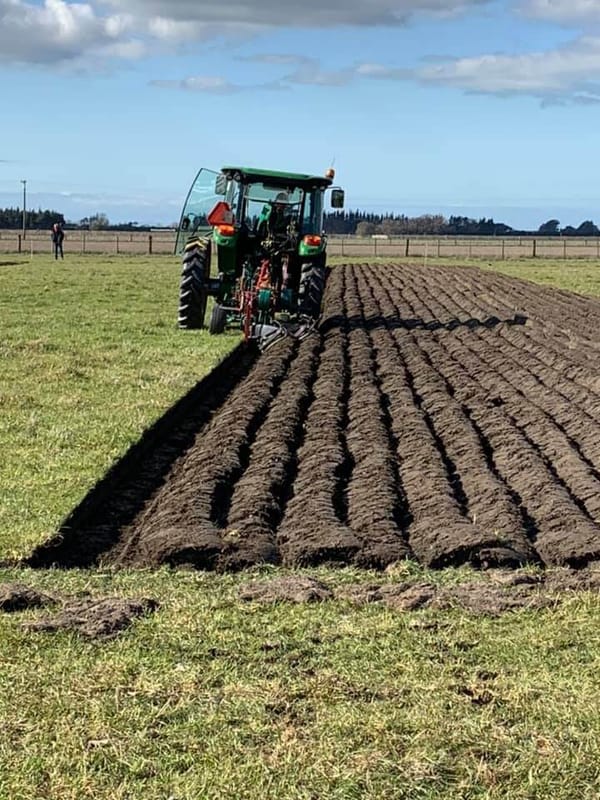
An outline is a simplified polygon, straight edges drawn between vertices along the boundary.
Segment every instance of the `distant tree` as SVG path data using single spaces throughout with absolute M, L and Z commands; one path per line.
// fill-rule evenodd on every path
M 110 223 L 107 214 L 99 212 L 93 215 L 88 218 L 88 225 L 91 230 L 96 230 L 103 229 L 109 227 Z
M 560 221 L 556 219 L 551 219 L 541 225 L 538 230 L 538 233 L 544 236 L 554 236 L 560 234 Z
M 595 237 L 600 235 L 600 231 L 593 221 L 587 220 L 582 222 L 577 229 L 577 235 L 587 237 Z
M 356 226 L 355 232 L 357 236 L 363 237 L 370 236 L 376 233 L 376 226 L 373 222 L 361 221 Z

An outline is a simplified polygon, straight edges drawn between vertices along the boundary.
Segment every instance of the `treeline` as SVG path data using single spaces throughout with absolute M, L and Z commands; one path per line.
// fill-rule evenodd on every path
M 151 226 L 140 225 L 136 222 L 111 224 L 106 214 L 100 213 L 85 217 L 77 222 L 67 221 L 62 213 L 55 210 L 36 210 L 27 210 L 26 225 L 28 229 L 50 229 L 54 223 L 59 223 L 64 227 L 71 229 L 129 231 L 151 231 Z M 0 229 L 21 229 L 23 224 L 23 214 L 21 208 L 0 209 Z
M 544 223 L 536 230 L 515 229 L 492 218 L 475 219 L 462 216 L 452 216 L 448 218 L 438 214 L 429 214 L 412 217 L 401 214 L 378 214 L 357 210 L 326 213 L 324 223 L 325 231 L 330 234 L 368 236 L 378 235 L 389 236 L 429 235 L 466 236 L 525 236 L 529 235 L 552 236 L 599 237 L 600 230 L 592 220 L 586 220 L 577 227 L 569 226 L 561 227 L 559 220 L 551 219 Z M 149 231 L 152 227 L 132 222 L 112 224 L 105 213 L 98 213 L 74 222 L 65 221 L 63 213 L 53 210 L 27 210 L 27 228 L 50 229 L 56 221 L 68 228 L 88 230 L 135 231 Z M 0 209 L 0 229 L 21 229 L 23 222 L 22 210 L 17 208 Z
M 37 211 L 32 209 L 27 211 L 26 216 L 26 224 L 28 228 L 51 228 L 54 223 L 58 222 L 65 225 L 65 219 L 62 213 L 53 210 L 45 209 L 47 210 L 38 209 Z M 7 229 L 21 229 L 23 224 L 23 214 L 22 209 L 15 208 L 0 209 L 0 228 Z
M 414 217 L 392 214 L 377 214 L 358 211 L 336 211 L 325 215 L 325 231 L 331 234 L 367 236 L 379 235 L 390 236 L 425 235 L 472 236 L 520 236 L 537 234 L 543 236 L 572 236 L 591 237 L 600 236 L 600 229 L 590 220 L 583 221 L 578 227 L 569 226 L 561 227 L 559 221 L 554 219 L 545 222 L 536 230 L 527 230 L 515 229 L 503 223 L 496 222 L 491 218 L 474 219 L 462 216 L 424 215 Z

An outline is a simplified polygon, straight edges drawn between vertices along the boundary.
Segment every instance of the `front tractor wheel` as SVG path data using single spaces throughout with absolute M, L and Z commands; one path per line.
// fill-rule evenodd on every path
M 227 320 L 227 310 L 216 301 L 212 310 L 209 326 L 209 334 L 220 334 L 224 332 Z
M 208 296 L 207 285 L 210 274 L 211 246 L 210 239 L 196 239 L 188 243 L 184 252 L 180 290 L 178 323 L 180 328 L 187 329 L 198 329 L 203 327 Z
M 299 309 L 300 313 L 311 317 L 316 320 L 320 314 L 325 285 L 327 274 L 327 269 L 323 259 L 316 262 L 310 262 L 306 263 L 302 266 L 299 291 Z

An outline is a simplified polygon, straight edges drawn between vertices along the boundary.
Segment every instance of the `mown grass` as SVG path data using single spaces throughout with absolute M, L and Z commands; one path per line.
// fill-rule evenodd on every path
M 338 600 L 318 605 L 262 607 L 237 601 L 237 588 L 249 575 L 228 576 L 168 571 L 32 571 L 13 568 L 0 570 L 0 580 L 19 580 L 50 592 L 155 596 L 161 609 L 111 642 L 87 642 L 71 634 L 31 634 L 20 629 L 36 612 L 0 616 L 0 798 L 9 800 L 99 798 L 292 800 L 375 798 L 564 800 L 597 798 L 600 778 L 600 720 L 598 696 L 600 605 L 592 595 L 569 596 L 555 609 L 516 612 L 497 619 L 479 618 L 457 611 L 398 614 L 378 605 L 356 608 Z M 48 536 L 60 519 L 145 426 L 214 364 L 235 341 L 175 330 L 178 266 L 169 259 L 73 258 L 60 265 L 42 258 L 0 268 L 1 369 L 0 468 L 0 547 L 3 557 L 21 555 Z M 426 578 L 437 583 L 471 579 L 468 569 L 431 573 L 406 563 L 384 579 Z M 375 580 L 374 574 L 320 569 L 311 573 L 333 584 Z M 568 265 L 537 265 L 549 281 Z M 251 576 L 267 578 L 283 571 L 264 568 Z M 518 265 L 496 265 L 533 278 Z
M 172 259 L 114 258 L 70 258 L 58 263 L 45 256 L 16 265 L 0 266 L 1 372 L 0 379 L 0 440 L 2 447 L 0 466 L 0 557 L 21 555 L 48 536 L 64 514 L 126 448 L 139 437 L 140 431 L 218 362 L 237 340 L 237 336 L 211 337 L 205 332 L 182 332 L 177 329 L 178 268 Z

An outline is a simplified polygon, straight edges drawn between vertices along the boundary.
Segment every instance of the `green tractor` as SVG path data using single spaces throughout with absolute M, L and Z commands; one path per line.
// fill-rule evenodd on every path
M 326 237 L 323 232 L 323 215 L 326 191 L 330 189 L 331 208 L 343 209 L 344 191 L 332 186 L 334 171 L 330 168 L 324 177 L 237 167 L 223 167 L 220 173 L 205 169 L 200 170 L 186 199 L 177 235 L 176 250 L 183 260 L 179 305 L 179 327 L 187 329 L 202 328 L 205 324 L 208 295 L 216 298 L 208 324 L 209 333 L 216 334 L 233 327 L 242 330 L 246 340 L 257 339 L 264 345 L 284 335 L 302 337 L 315 326 L 319 316 L 326 277 Z M 211 259 L 214 254 L 216 258 L 211 275 Z

